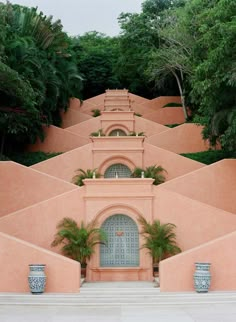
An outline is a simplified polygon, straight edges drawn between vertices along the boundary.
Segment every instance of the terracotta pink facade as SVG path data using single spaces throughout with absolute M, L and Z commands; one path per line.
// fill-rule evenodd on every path
M 161 291 L 193 291 L 193 286 L 194 262 L 211 262 L 211 267 L 212 281 L 210 290 L 215 291 L 235 291 L 235 285 L 236 281 L 235 272 L 235 267 L 236 263 L 234 246 L 236 239 L 236 232 L 234 231 L 233 233 L 229 234 L 198 247 L 192 249 L 179 255 L 163 261 L 161 263 L 160 269 Z
M 51 277 L 47 279 L 45 291 L 48 292 L 59 292 L 72 293 L 79 292 L 80 284 L 80 265 L 79 263 L 41 248 L 17 239 L 14 237 L 1 233 L 0 234 L 0 243 L 1 247 L 0 254 L 0 261 L 3 263 L 1 271 L 1 283 L 0 292 L 29 292 L 27 276 L 28 278 L 28 265 L 32 263 L 42 263 L 46 264 L 45 274 Z M 65 281 L 65 276 L 66 278 L 66 284 Z
M 41 142 L 38 138 L 38 140 L 34 145 L 30 145 L 27 150 L 34 152 L 34 151 L 53 152 L 64 152 L 69 151 L 77 147 L 82 146 L 88 143 L 90 143 L 89 142 L 88 138 L 84 137 L 82 132 L 82 135 L 76 135 L 64 129 L 64 130 L 60 128 L 53 126 L 49 126 L 51 127 L 45 127 L 45 138 L 43 142 Z
M 51 247 L 57 224 L 63 217 L 70 217 L 79 222 L 89 222 L 96 217 L 99 226 L 109 228 L 109 219 L 129 220 L 135 238 L 137 257 L 134 264 L 116 265 L 116 261 L 107 264 L 107 253 L 99 245 L 87 266 L 87 281 L 93 281 L 152 280 L 152 261 L 146 250 L 142 248 L 143 242 L 137 217 L 142 214 L 149 221 L 160 219 L 162 223 L 169 222 L 176 224 L 177 241 L 184 252 L 161 262 L 160 271 L 161 291 L 193 291 L 193 273 L 195 261 L 211 261 L 213 278 L 212 290 L 236 290 L 236 281 L 233 271 L 235 264 L 232 246 L 235 240 L 236 220 L 235 186 L 236 160 L 224 160 L 208 166 L 181 156 L 176 153 L 206 150 L 208 147 L 200 137 L 201 128 L 191 124 L 180 125 L 176 128 L 164 127 L 166 115 L 162 114 L 162 124 L 134 115 L 140 111 L 150 113 L 167 110 L 162 106 L 169 102 L 179 102 L 181 98 L 171 97 L 148 100 L 121 90 L 114 90 L 85 101 L 82 105 L 75 99 L 71 99 L 71 108 L 64 117 L 64 129 L 54 127 L 46 128 L 46 140 L 30 148 L 35 151 L 39 149 L 46 152 L 66 152 L 60 155 L 27 168 L 12 162 L 0 162 L 1 191 L 0 230 L 0 260 L 5 263 L 0 284 L 0 292 L 28 292 L 27 279 L 28 265 L 34 262 L 46 263 L 48 279 L 46 292 L 78 292 L 80 281 L 80 264 L 60 255 L 60 249 Z M 117 169 L 107 175 L 109 169 L 122 167 L 123 171 L 131 171 L 136 167 L 145 167 L 157 164 L 166 169 L 166 182 L 158 187 L 152 184 L 153 180 L 145 178 L 136 179 L 127 177 L 119 177 Z M 84 180 L 85 185 L 81 188 L 71 183 L 79 168 L 86 170 L 96 168 L 105 178 Z M 123 233 L 117 225 L 114 237 L 114 247 L 122 247 L 123 239 L 115 243 Z M 91 109 L 99 108 L 102 112 L 100 117 L 90 118 Z M 90 137 L 91 133 L 102 129 L 106 136 Z M 145 136 L 127 136 L 132 131 L 145 133 Z M 171 117 L 174 124 L 179 122 L 174 113 Z M 9 271 L 19 271 L 19 275 L 8 275 Z M 229 274 L 229 280 L 226 280 L 226 267 Z M 20 268 L 16 267 L 15 257 Z M 132 252 L 127 255 L 133 258 Z M 225 255 L 223 262 L 222 251 Z
M 75 125 L 84 121 L 86 121 L 91 118 L 93 117 L 88 115 L 89 114 L 82 113 L 78 111 L 71 108 L 65 112 L 61 113 L 62 121 L 61 127 L 64 128 L 66 128 Z
M 14 211 L 27 207 L 65 192 L 70 191 L 75 189 L 75 186 L 66 182 L 51 176 L 43 174 L 39 172 L 21 165 L 19 165 L 13 162 L 0 162 L 1 191 L 0 198 L 0 216 L 3 216 L 13 212 Z
M 183 111 L 181 107 L 164 107 L 166 108 L 157 109 L 159 110 L 149 113 L 145 113 L 142 115 L 145 119 L 149 119 L 150 120 L 164 125 L 175 124 L 174 122 L 176 122 L 176 124 L 180 124 L 185 122 L 185 117 L 184 119 Z
M 164 149 L 170 151 L 177 153 L 191 153 L 203 151 L 207 151 L 210 147 L 209 142 L 202 140 L 202 133 L 203 127 L 196 124 L 190 123 L 185 123 L 162 133 L 159 133 L 148 137 L 146 141 L 151 144 Z

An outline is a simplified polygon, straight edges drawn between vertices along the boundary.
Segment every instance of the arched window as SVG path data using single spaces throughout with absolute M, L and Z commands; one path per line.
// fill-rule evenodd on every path
M 104 174 L 104 178 L 117 178 L 115 177 L 122 178 L 128 178 L 130 177 L 132 172 L 131 171 L 126 165 L 122 164 L 114 164 L 107 168 L 107 169 Z
M 105 245 L 100 245 L 100 267 L 134 267 L 139 266 L 139 235 L 138 228 L 136 224 L 133 219 L 125 215 L 121 214 L 117 214 L 107 218 L 101 227 L 107 236 L 107 241 Z
M 109 134 L 109 136 L 127 136 L 127 134 L 125 133 L 126 132 L 120 129 L 116 129 L 112 130 Z

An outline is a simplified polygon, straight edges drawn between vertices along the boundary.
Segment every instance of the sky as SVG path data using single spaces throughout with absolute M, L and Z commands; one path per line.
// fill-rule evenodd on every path
M 118 35 L 120 31 L 117 19 L 121 12 L 141 12 L 141 3 L 145 0 L 10 0 L 11 3 L 15 3 L 30 7 L 36 7 L 46 15 L 51 15 L 54 17 L 53 21 L 59 19 L 60 19 L 64 27 L 64 31 L 68 32 L 68 34 L 72 36 L 81 35 L 89 31 L 96 31 L 104 33 L 109 36 L 113 36 Z

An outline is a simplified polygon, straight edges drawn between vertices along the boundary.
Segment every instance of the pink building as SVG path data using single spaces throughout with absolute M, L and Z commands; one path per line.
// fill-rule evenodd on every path
M 47 292 L 78 292 L 80 287 L 80 264 L 61 255 L 59 250 L 50 246 L 56 231 L 56 225 L 63 217 L 70 217 L 78 221 L 90 222 L 95 217 L 99 225 L 107 232 L 110 247 L 98 246 L 87 267 L 87 281 L 99 281 L 152 280 L 152 262 L 147 250 L 142 248 L 143 242 L 137 217 L 142 214 L 149 222 L 159 218 L 163 224 L 168 222 L 176 224 L 177 241 L 183 252 L 160 263 L 160 281 L 161 291 L 193 291 L 193 283 L 194 261 L 206 261 L 212 263 L 212 290 L 236 290 L 236 281 L 234 272 L 236 261 L 232 246 L 236 238 L 236 204 L 235 200 L 236 182 L 236 160 L 224 160 L 208 166 L 176 154 L 207 150 L 210 146 L 201 139 L 201 128 L 193 124 L 184 124 L 172 129 L 164 125 L 184 122 L 182 109 L 178 108 L 161 108 L 168 102 L 180 102 L 178 97 L 168 97 L 150 100 L 131 94 L 126 90 L 107 90 L 105 94 L 86 100 L 82 106 L 76 98 L 71 101 L 71 108 L 63 116 L 63 129 L 55 127 L 45 129 L 47 136 L 44 142 L 28 148 L 34 151 L 59 152 L 65 153 L 28 168 L 12 162 L 0 162 L 1 193 L 0 226 L 0 260 L 4 263 L 1 273 L 0 292 L 27 292 L 28 264 L 35 262 L 46 264 L 46 273 L 48 277 Z M 151 165 L 160 165 L 167 171 L 166 183 L 154 187 L 152 179 L 145 178 L 135 179 L 129 177 L 135 166 L 144 168 Z M 71 183 L 78 168 L 86 169 L 97 169 L 104 176 L 100 179 L 86 179 L 82 188 Z M 95 118 L 91 117 L 92 109 L 101 109 L 101 116 Z M 101 129 L 106 136 L 91 137 L 90 134 Z M 129 132 L 144 133 L 144 135 L 129 136 Z M 142 118 L 134 114 L 143 114 Z

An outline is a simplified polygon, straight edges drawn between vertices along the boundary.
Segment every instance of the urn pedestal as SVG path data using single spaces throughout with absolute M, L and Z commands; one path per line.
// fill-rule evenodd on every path
M 30 290 L 32 294 L 39 294 L 43 293 L 45 288 L 46 282 L 46 276 L 44 270 L 46 265 L 44 264 L 30 264 L 29 267 L 30 271 L 29 274 L 28 279 Z
M 211 282 L 211 277 L 210 268 L 211 264 L 210 263 L 206 263 L 198 262 L 196 263 L 195 264 L 195 269 L 196 267 L 193 277 L 194 275 L 194 283 L 195 291 L 199 293 L 204 293 L 208 292 Z

